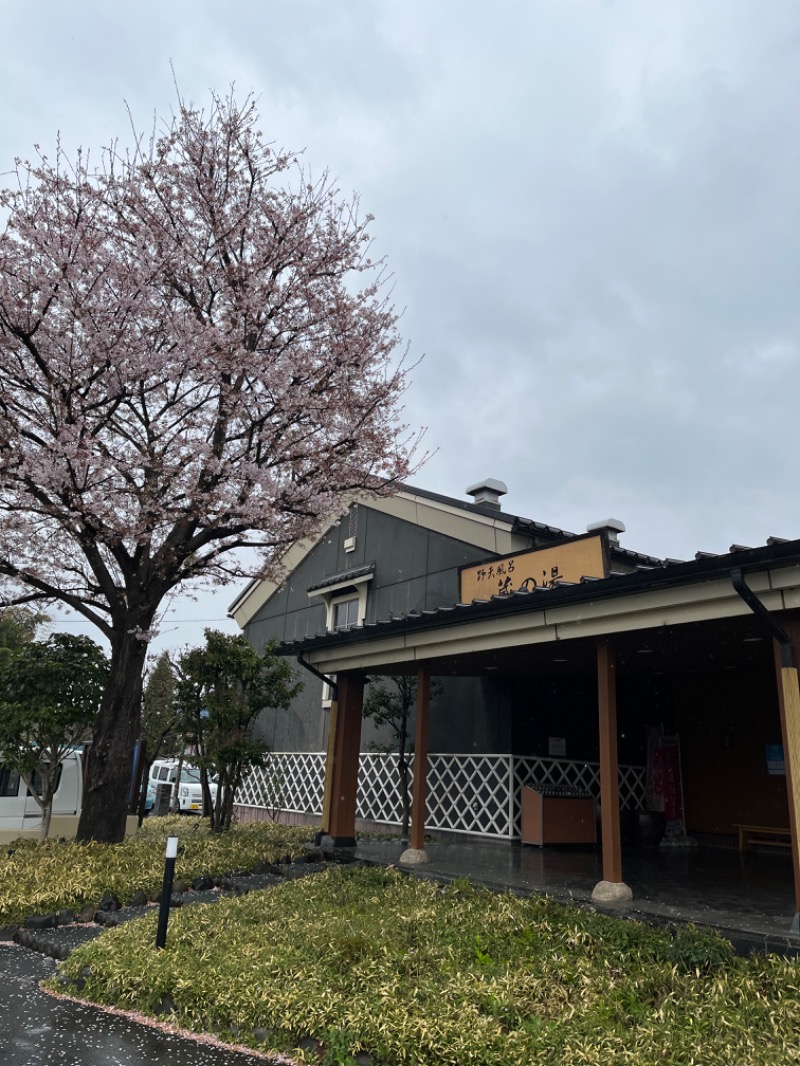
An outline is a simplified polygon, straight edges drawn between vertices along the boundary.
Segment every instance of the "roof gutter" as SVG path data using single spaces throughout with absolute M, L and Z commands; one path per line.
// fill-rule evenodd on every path
M 298 653 L 296 657 L 298 664 L 329 686 L 332 690 L 334 699 L 338 701 L 338 686 L 336 681 L 333 677 L 326 675 L 319 671 L 312 665 L 304 659 L 302 653 Z
M 779 643 L 781 648 L 781 667 L 792 667 L 793 663 L 791 638 L 746 583 L 741 568 L 736 568 L 731 571 L 731 582 L 734 589 L 763 625 Z

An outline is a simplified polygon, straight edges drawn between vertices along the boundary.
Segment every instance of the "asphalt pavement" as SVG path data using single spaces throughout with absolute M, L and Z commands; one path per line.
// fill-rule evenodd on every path
M 56 964 L 52 959 L 14 945 L 0 944 L 0 1063 L 4 1066 L 142 1066 L 178 1063 L 182 1066 L 265 1066 L 265 1061 L 277 1061 L 200 1042 L 87 1005 L 49 995 L 39 988 L 39 982 L 53 974 Z
M 40 943 L 38 951 L 0 940 L 0 1066 L 146 1066 L 178 1063 L 182 1066 L 263 1066 L 267 1063 L 286 1063 L 291 1060 L 251 1054 L 180 1035 L 163 1027 L 141 1023 L 125 1016 L 44 992 L 38 983 L 56 973 L 56 961 L 42 951 L 47 945 L 62 946 L 69 950 L 102 933 L 102 926 L 93 923 L 40 930 L 35 934 Z M 280 867 L 280 877 L 273 874 L 230 875 L 222 894 L 240 894 L 324 869 L 324 864 L 302 863 Z M 181 901 L 188 905 L 220 899 L 219 891 L 188 892 Z M 115 920 L 129 920 L 142 913 L 143 908 L 124 908 L 114 914 Z

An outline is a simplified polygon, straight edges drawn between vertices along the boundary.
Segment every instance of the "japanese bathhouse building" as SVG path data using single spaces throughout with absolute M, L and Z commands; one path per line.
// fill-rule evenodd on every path
M 578 536 L 502 510 L 503 483 L 490 479 L 467 489 L 473 503 L 406 486 L 392 497 L 355 503 L 315 539 L 293 545 L 284 558 L 282 582 L 253 581 L 231 606 L 231 613 L 257 649 L 275 640 L 281 653 L 295 657 L 306 687 L 288 712 L 266 713 L 259 729 L 281 772 L 252 776 L 239 795 L 240 811 L 253 814 L 270 807 L 323 820 L 323 829 L 338 843 L 353 843 L 359 817 L 397 825 L 400 807 L 390 756 L 370 753 L 376 730 L 362 715 L 365 684 L 406 674 L 417 678 L 411 847 L 407 860 L 425 860 L 425 829 L 545 843 L 594 838 L 595 828 L 570 824 L 596 816 L 604 870 L 596 898 L 628 898 L 624 874 L 625 835 L 633 812 L 648 811 L 678 846 L 688 839 L 702 847 L 791 846 L 800 912 L 800 699 L 796 669 L 800 652 L 800 540 L 771 539 L 763 546 L 732 545 L 726 554 L 699 553 L 687 561 L 650 557 L 622 546 L 623 524 L 612 519 L 591 524 Z

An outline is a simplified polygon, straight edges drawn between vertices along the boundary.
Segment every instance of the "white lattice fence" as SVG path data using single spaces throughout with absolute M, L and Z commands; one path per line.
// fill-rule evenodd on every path
M 360 818 L 393 824 L 402 824 L 402 801 L 400 793 L 398 769 L 398 757 L 396 753 L 362 753 L 360 758 L 357 799 L 357 814 Z M 409 791 L 413 780 L 413 758 L 410 758 Z
M 288 812 L 318 815 L 322 814 L 326 754 L 324 752 L 306 753 L 280 753 L 268 753 L 264 768 L 254 768 L 237 791 L 236 802 L 241 805 Z
M 513 822 L 514 830 L 512 835 L 518 838 L 521 834 L 521 809 L 522 785 L 533 782 L 541 785 L 564 786 L 587 791 L 598 800 L 600 795 L 600 777 L 599 762 L 580 762 L 548 757 L 514 757 Z M 619 766 L 619 792 L 621 809 L 642 807 L 644 803 L 646 770 L 644 766 Z
M 599 798 L 599 763 L 561 759 L 488 754 L 430 754 L 428 767 L 426 825 L 431 829 L 512 839 L 521 836 L 521 796 L 523 784 L 533 781 L 545 785 L 562 785 L 585 790 Z M 240 805 L 315 815 L 321 815 L 324 783 L 325 753 L 270 753 L 265 768 L 253 770 L 239 791 L 237 801 Z M 359 817 L 383 823 L 400 824 L 402 817 L 396 754 L 361 753 L 356 811 Z M 644 805 L 645 767 L 621 765 L 619 774 L 620 802 L 622 809 Z M 409 784 L 413 781 L 413 756 Z
M 512 836 L 510 816 L 511 810 L 509 789 L 512 757 L 503 755 L 459 755 L 433 754 L 429 757 L 426 824 L 429 828 L 499 837 Z

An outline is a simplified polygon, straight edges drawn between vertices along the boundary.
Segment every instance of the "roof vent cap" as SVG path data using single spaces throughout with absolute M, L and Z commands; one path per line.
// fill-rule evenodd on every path
M 612 518 L 588 524 L 586 528 L 586 533 L 601 532 L 606 532 L 608 541 L 614 547 L 619 544 L 619 534 L 626 531 L 626 527 L 622 521 Z
M 472 496 L 474 504 L 486 507 L 491 507 L 499 510 L 501 506 L 499 497 L 508 493 L 507 485 L 503 482 L 492 478 L 487 478 L 466 488 L 466 494 Z

